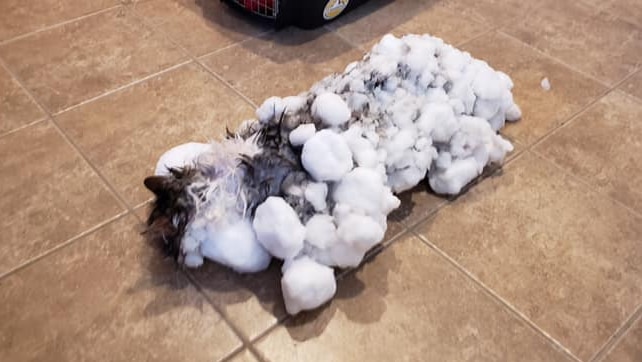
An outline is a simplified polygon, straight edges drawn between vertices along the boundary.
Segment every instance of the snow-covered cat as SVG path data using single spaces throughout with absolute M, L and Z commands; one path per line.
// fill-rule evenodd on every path
M 497 133 L 507 121 L 516 121 L 522 115 L 511 94 L 513 83 L 507 75 L 429 35 L 409 35 L 399 38 L 388 34 L 361 61 L 350 64 L 343 73 L 327 77 L 299 96 L 267 99 L 257 111 L 257 119 L 244 122 L 236 132 L 229 132 L 225 140 L 208 144 L 190 143 L 173 148 L 161 157 L 154 176 L 147 178 L 145 184 L 156 196 L 148 222 L 148 235 L 163 244 L 178 261 L 188 267 L 199 267 L 206 257 L 244 274 L 266 269 L 273 257 L 283 260 L 282 290 L 289 314 L 316 308 L 332 298 L 336 290 L 333 267 L 358 267 L 367 251 L 382 241 L 387 227 L 386 216 L 401 204 L 395 194 L 410 189 L 427 178 L 432 190 L 440 194 L 457 194 L 490 163 L 501 163 L 513 146 Z

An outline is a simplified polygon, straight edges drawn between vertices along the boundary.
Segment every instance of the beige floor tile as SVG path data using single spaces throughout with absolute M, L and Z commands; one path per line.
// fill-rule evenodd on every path
M 260 33 L 272 29 L 264 23 L 255 21 L 256 19 L 241 15 L 222 2 L 218 1 L 184 0 L 149 0 L 137 2 L 134 6 L 135 12 L 155 27 L 167 34 L 175 41 L 185 48 L 194 56 L 200 56 L 219 49 Z
M 118 5 L 122 0 L 94 0 L 90 1 L 78 0 L 4 0 L 0 2 L 0 41 L 8 39 L 49 26 L 113 6 Z
M 50 111 L 55 112 L 131 82 L 137 79 L 161 70 L 185 60 L 187 56 L 179 49 L 141 25 L 138 20 L 120 9 L 116 9 L 61 26 L 0 46 L 0 55 L 23 82 Z
M 141 240 L 136 219 L 125 217 L 110 224 L 38 262 L 0 281 L 0 300 L 3 306 L 0 312 L 0 359 L 7 361 L 32 360 L 89 360 L 132 361 L 136 360 L 173 361 L 179 360 L 208 361 L 223 357 L 240 346 L 240 342 L 221 318 L 175 266 L 155 250 Z
M 457 44 L 476 36 L 490 27 L 458 13 L 454 10 L 436 1 L 420 1 L 412 0 L 390 1 L 375 1 L 368 2 L 361 7 L 341 18 L 330 25 L 335 30 L 344 37 L 368 50 L 386 34 L 391 33 L 397 36 L 402 36 L 408 34 L 428 34 L 442 38 L 448 43 Z
M 507 30 L 512 35 L 577 69 L 593 76 L 608 84 L 613 85 L 635 70 L 642 62 L 642 29 L 628 22 L 622 20 L 604 11 L 600 12 L 593 7 L 585 5 L 577 1 L 562 1 L 546 0 L 544 4 Z
M 80 233 L 114 216 L 123 211 L 101 180 L 72 148 L 48 122 L 41 122 L 0 138 L 0 203 L 0 227 L 3 231 L 0 246 L 0 274 L 5 273 L 30 259 L 48 251 Z
M 543 4 L 539 1 L 509 0 L 424 0 L 430 3 L 436 3 L 447 7 L 453 10 L 457 16 L 463 16 L 472 18 L 486 25 L 494 28 L 517 22 L 526 17 L 535 9 Z
M 233 129 L 245 119 L 251 118 L 255 111 L 243 100 L 196 64 L 188 64 L 121 91 L 74 109 L 57 117 L 59 124 L 79 146 L 89 159 L 116 188 L 132 207 L 149 199 L 152 195 L 143 186 L 144 178 L 152 174 L 158 159 L 162 153 L 177 145 L 188 142 L 206 142 L 213 139 L 220 139 L 224 134 L 226 125 Z
M 642 164 L 639 157 L 642 152 L 642 123 L 642 102 L 618 92 L 613 92 L 588 109 L 571 124 L 559 131 L 539 145 L 535 150 L 576 176 L 586 179 L 590 184 L 642 214 Z
M 639 318 L 634 324 L 632 328 L 625 334 L 623 338 L 605 358 L 603 362 L 637 362 L 642 361 L 642 343 L 639 342 L 642 341 L 642 318 Z
M 640 70 L 623 84 L 618 88 L 627 93 L 642 99 L 642 70 Z
M 619 17 L 624 20 L 636 25 L 642 28 L 642 3 L 638 0 L 581 0 L 596 7 L 599 9 L 605 10 Z
M 358 271 L 339 281 L 337 297 L 329 306 L 318 312 L 298 316 L 272 332 L 257 343 L 257 350 L 270 361 L 349 361 L 362 360 L 385 361 L 402 360 L 453 361 L 518 360 L 527 352 L 531 361 L 564 361 L 565 357 L 549 346 L 544 339 L 515 318 L 416 238 L 408 237 L 395 243 Z
M 642 222 L 625 209 L 599 194 L 590 191 L 573 179 L 563 175 L 557 167 L 530 153 L 525 153 L 505 168 L 503 174 L 487 180 L 451 206 L 443 209 L 419 229 L 421 233 L 478 278 L 582 359 L 590 358 L 633 310 L 642 299 L 642 271 L 638 262 L 642 257 L 642 246 L 639 242 L 642 231 Z
M 45 115 L 6 70 L 0 66 L 0 135 L 17 128 L 45 118 Z
M 504 72 L 511 77 L 515 85 L 513 90 L 514 98 L 522 110 L 523 117 L 519 122 L 509 123 L 502 133 L 526 146 L 530 145 L 552 130 L 565 122 L 576 113 L 606 91 L 606 87 L 561 65 L 511 37 L 498 33 L 490 33 L 464 45 L 462 49 L 468 51 L 476 58 L 485 60 L 494 68 Z M 541 82 L 544 78 L 548 78 L 552 88 L 546 92 L 541 86 Z
M 352 46 L 340 37 L 325 30 L 304 31 L 293 28 L 290 28 L 225 49 L 203 59 L 204 63 L 258 105 L 271 96 L 287 96 L 296 95 L 308 90 L 312 85 L 334 72 L 342 72 L 349 63 L 363 58 L 363 52 Z

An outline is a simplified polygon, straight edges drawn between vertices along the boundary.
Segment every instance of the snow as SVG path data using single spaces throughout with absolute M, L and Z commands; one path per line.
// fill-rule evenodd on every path
M 307 142 L 316 132 L 316 128 L 315 125 L 310 123 L 311 124 L 304 124 L 300 125 L 289 134 L 289 139 L 290 143 L 294 146 L 301 146 Z
M 364 213 L 365 215 L 376 216 L 380 214 L 387 214 L 399 206 L 400 202 L 392 193 L 389 187 L 385 185 L 384 181 L 378 173 L 373 170 L 361 167 L 357 167 L 346 175 L 338 184 L 333 194 L 333 198 L 336 203 L 342 204 L 348 206 L 352 209 Z
M 266 201 L 257 207 L 253 223 L 253 227 L 259 242 L 271 255 L 281 259 L 287 259 L 292 258 L 298 254 L 303 247 L 303 242 L 305 237 L 306 229 L 301 223 L 298 216 L 289 204 L 279 197 L 269 197 Z
M 317 181 L 336 181 L 341 179 L 353 166 L 352 154 L 347 143 L 341 136 L 329 129 L 325 129 L 318 132 L 304 144 L 301 159 L 305 170 Z
M 277 120 L 280 116 L 285 110 L 287 105 L 282 98 L 278 97 L 270 97 L 257 109 L 256 114 L 258 120 L 262 123 L 269 123 Z
M 320 249 L 326 249 L 338 241 L 338 237 L 336 227 L 334 224 L 333 219 L 330 215 L 322 214 L 316 214 L 310 219 L 306 225 L 306 235 L 305 240 L 311 245 Z
M 314 309 L 324 304 L 332 298 L 336 292 L 336 282 L 332 268 L 318 263 L 308 257 L 303 257 L 293 261 L 286 266 L 284 272 L 281 282 L 282 291 L 287 312 L 291 315 L 295 315 L 304 310 Z
M 549 79 L 547 78 L 543 78 L 540 85 L 543 90 L 548 91 L 551 89 L 551 85 Z
M 312 105 L 312 115 L 324 124 L 328 126 L 339 126 L 347 122 L 351 115 L 351 111 L 341 97 L 333 93 L 323 93 L 317 97 Z
M 158 161 L 155 170 L 154 174 L 158 176 L 165 176 L 169 174 L 168 168 L 180 168 L 192 164 L 197 159 L 199 155 L 209 150 L 210 144 L 191 142 L 174 147 L 163 154 Z
M 324 183 L 320 182 L 321 183 L 312 183 L 308 184 L 304 192 L 304 196 L 306 200 L 312 204 L 316 211 L 322 211 L 326 209 L 327 205 L 328 185 Z
M 213 227 L 209 224 L 207 228 L 208 236 L 205 241 L 201 246 L 201 251 L 204 257 L 229 267 L 234 270 L 241 273 L 252 273 L 264 270 L 269 266 L 272 257 L 262 246 L 257 239 L 252 224 L 247 219 L 242 219 L 228 227 Z
M 300 156 L 300 170 L 294 183 L 282 188 L 280 195 L 270 195 L 253 210 L 247 209 L 243 187 L 243 172 L 238 170 L 238 157 L 261 155 L 262 150 L 252 148 L 252 140 L 228 140 L 210 145 L 194 144 L 171 150 L 161 159 L 164 165 L 205 164 L 213 167 L 217 176 L 209 181 L 206 201 L 196 200 L 198 210 L 181 243 L 185 265 L 199 267 L 206 257 L 240 272 L 251 272 L 265 269 L 273 257 L 283 260 L 282 291 L 288 313 L 294 314 L 321 306 L 333 297 L 337 289 L 332 267 L 358 267 L 368 251 L 383 241 L 387 228 L 387 216 L 401 204 L 395 195 L 426 181 L 437 194 L 457 195 L 489 165 L 502 162 L 513 146 L 498 133 L 506 123 L 521 119 L 522 113 L 512 96 L 513 82 L 507 74 L 493 69 L 489 64 L 428 35 L 409 35 L 399 38 L 388 34 L 360 61 L 349 64 L 343 73 L 330 75 L 299 96 L 268 98 L 256 111 L 256 120 L 244 123 L 241 129 L 250 134 L 283 118 L 287 127 L 290 148 L 271 150 L 275 154 Z

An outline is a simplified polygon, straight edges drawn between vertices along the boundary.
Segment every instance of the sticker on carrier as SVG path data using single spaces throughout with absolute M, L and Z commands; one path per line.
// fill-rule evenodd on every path
M 367 252 L 382 242 L 387 228 L 387 216 L 401 204 L 396 195 L 426 181 L 436 194 L 457 195 L 489 165 L 500 165 L 513 146 L 497 132 L 508 122 L 517 121 L 522 115 L 512 96 L 513 84 L 509 76 L 434 37 L 427 35 L 384 36 L 362 60 L 349 64 L 343 73 L 330 75 L 299 96 L 269 98 L 256 110 L 256 119 L 246 121 L 223 140 L 206 143 L 188 143 L 174 147 L 161 156 L 154 175 L 145 179 L 145 186 L 155 194 L 146 233 L 154 241 L 161 244 L 182 266 L 199 268 L 207 259 L 226 266 L 238 273 L 254 273 L 266 269 L 274 257 L 283 261 L 281 288 L 287 312 L 292 315 L 320 307 L 332 299 L 336 291 L 335 268 L 359 267 Z

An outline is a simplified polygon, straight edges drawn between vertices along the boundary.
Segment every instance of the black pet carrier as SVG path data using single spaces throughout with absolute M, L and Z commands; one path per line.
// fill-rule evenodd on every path
M 271 20 L 277 28 L 282 28 L 289 25 L 293 25 L 307 29 L 316 28 L 333 20 L 368 0 L 222 0 L 245 11 L 267 19 Z

